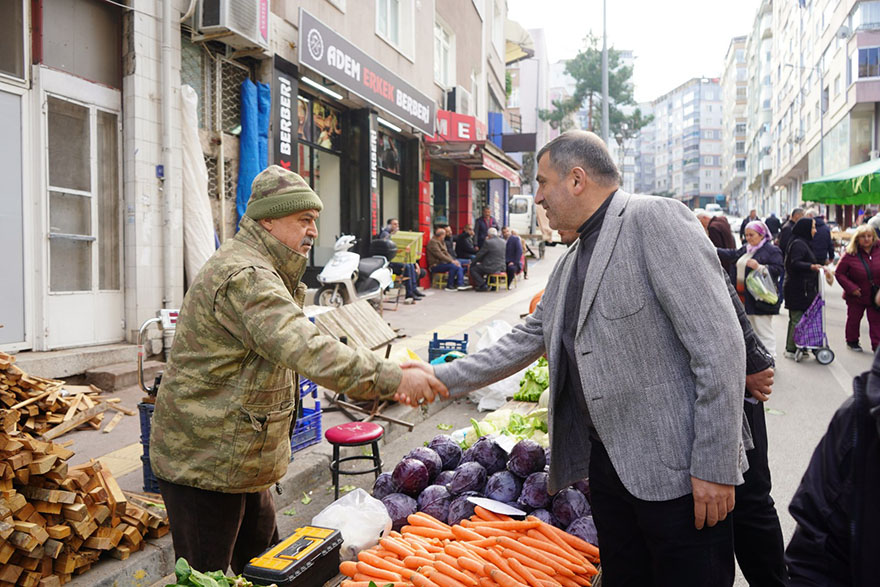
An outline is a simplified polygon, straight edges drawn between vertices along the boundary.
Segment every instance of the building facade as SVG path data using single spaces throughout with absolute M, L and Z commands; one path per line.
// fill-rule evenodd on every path
M 505 101 L 506 0 L 309 0 L 292 4 L 253 0 L 253 15 L 230 12 L 228 22 L 188 0 L 131 0 L 123 7 L 99 0 L 12 0 L 0 26 L 0 148 L 8 189 L 3 191 L 0 236 L 12 285 L 0 294 L 0 349 L 5 351 L 58 349 L 135 341 L 138 327 L 162 308 L 179 308 L 192 270 L 185 266 L 191 218 L 184 218 L 185 181 L 193 162 L 184 151 L 184 131 L 194 131 L 206 171 L 214 241 L 232 238 L 249 191 L 249 173 L 257 173 L 256 162 L 281 164 L 300 173 L 321 196 L 325 206 L 319 222 L 320 236 L 310 255 L 307 284 L 331 256 L 337 234 L 356 234 L 363 253 L 389 217 L 399 217 L 404 229 L 428 231 L 435 222 L 450 222 L 457 231 L 483 205 L 491 205 L 499 219 L 505 218 L 509 183 L 519 183 L 518 165 L 486 136 L 492 128 L 490 112 L 500 119 Z M 452 140 L 446 125 L 452 115 L 460 116 L 455 136 L 466 140 L 461 159 Z M 194 92 L 196 120 L 190 129 L 181 105 Z M 458 132 L 470 124 L 472 136 Z
M 650 103 L 655 119 L 643 132 L 653 137 L 653 142 L 644 141 L 640 147 L 652 154 L 654 161 L 653 193 L 677 198 L 692 208 L 702 207 L 709 203 L 717 202 L 722 193 L 722 102 L 720 80 L 716 78 L 694 78 Z M 645 165 L 646 157 L 643 151 L 639 156 Z
M 723 119 L 722 124 L 722 191 L 725 197 L 725 206 L 730 214 L 746 214 L 742 212 L 748 205 L 745 201 L 746 188 L 745 181 L 746 156 L 745 148 L 747 121 L 747 113 L 748 71 L 746 65 L 746 51 L 747 37 L 741 36 L 732 39 L 728 48 L 721 82 Z
M 756 209 L 762 217 L 772 211 L 773 205 L 771 198 L 773 192 L 770 181 L 773 165 L 771 154 L 773 106 L 773 22 L 773 0 L 762 0 L 754 21 L 753 29 L 747 41 L 746 54 L 749 84 L 748 89 L 746 141 L 746 181 L 747 193 L 743 207 L 740 211 L 745 215 L 752 209 Z

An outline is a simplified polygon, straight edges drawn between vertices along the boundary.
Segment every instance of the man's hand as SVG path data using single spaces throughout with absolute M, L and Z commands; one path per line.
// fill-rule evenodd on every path
M 752 374 L 746 376 L 746 388 L 753 397 L 759 401 L 764 402 L 768 400 L 769 396 L 772 392 L 772 386 L 774 382 L 774 369 L 771 367 L 759 372 Z
M 695 527 L 699 530 L 707 525 L 711 527 L 724 520 L 729 512 L 733 510 L 735 503 L 735 487 L 731 485 L 726 485 L 705 481 L 691 476 L 695 513 Z
M 403 377 L 394 397 L 395 401 L 411 406 L 415 406 L 425 403 L 432 403 L 437 397 L 448 398 L 449 392 L 445 385 L 434 376 L 433 367 L 424 363 L 410 362 L 403 365 Z
M 461 265 L 459 261 L 455 260 L 454 259 L 453 263 L 455 266 L 459 266 L 460 267 Z

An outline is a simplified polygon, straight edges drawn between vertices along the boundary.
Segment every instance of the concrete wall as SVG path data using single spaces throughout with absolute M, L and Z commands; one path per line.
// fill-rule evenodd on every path
M 455 36 L 455 83 L 470 92 L 471 88 L 471 77 L 474 73 L 478 74 L 484 68 L 481 64 L 481 40 L 483 21 L 472 0 L 436 0 L 436 13 L 447 25 L 453 29 Z M 446 109 L 442 95 L 446 93 L 435 84 L 435 94 L 442 109 Z

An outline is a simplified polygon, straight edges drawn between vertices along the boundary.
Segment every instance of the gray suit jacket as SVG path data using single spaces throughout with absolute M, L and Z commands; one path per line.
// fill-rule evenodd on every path
M 639 499 L 657 501 L 677 498 L 692 492 L 690 477 L 731 485 L 740 484 L 746 466 L 742 435 L 742 405 L 745 382 L 745 345 L 716 252 L 693 214 L 677 200 L 629 194 L 619 190 L 610 204 L 592 256 L 585 283 L 575 344 L 582 386 L 592 420 L 626 489 Z M 555 432 L 578 426 L 582 415 L 554 410 L 559 390 L 563 302 L 578 250 L 575 243 L 553 269 L 543 297 L 534 314 L 490 348 L 454 362 L 435 367 L 438 378 L 455 394 L 470 391 L 517 372 L 546 352 L 550 367 L 550 439 L 552 455 L 549 488 L 554 492 L 589 475 L 589 446 L 570 450 L 571 439 Z
M 506 267 L 506 242 L 499 236 L 486 239 L 474 259 L 474 263 L 479 263 L 486 269 L 491 272 L 504 272 Z

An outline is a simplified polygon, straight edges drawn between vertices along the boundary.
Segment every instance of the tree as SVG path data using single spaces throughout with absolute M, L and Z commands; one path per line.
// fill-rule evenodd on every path
M 541 119 L 549 122 L 552 128 L 564 131 L 571 127 L 570 115 L 586 105 L 587 115 L 587 130 L 593 131 L 601 126 L 602 78 L 601 58 L 602 52 L 598 45 L 598 38 L 591 33 L 585 39 L 585 47 L 572 59 L 567 62 L 565 72 L 575 80 L 575 90 L 572 96 L 552 102 L 554 108 L 550 110 L 542 110 L 538 113 Z M 608 53 L 609 105 L 609 128 L 613 134 L 615 126 L 620 127 L 628 116 L 622 112 L 621 107 L 634 105 L 632 82 L 631 84 L 632 68 L 622 64 L 620 52 L 610 47 Z

